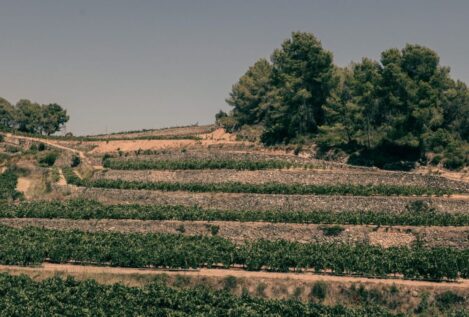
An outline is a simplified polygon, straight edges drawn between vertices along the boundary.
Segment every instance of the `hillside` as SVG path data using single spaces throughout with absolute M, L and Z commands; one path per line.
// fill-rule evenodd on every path
M 447 173 L 421 169 L 409 172 L 389 171 L 315 159 L 308 150 L 298 153 L 282 147 L 270 148 L 252 141 L 238 141 L 236 136 L 214 126 L 193 126 L 85 137 L 49 138 L 24 135 L 4 134 L 0 147 L 2 162 L 0 205 L 0 271 L 14 275 L 25 274 L 33 279 L 26 282 L 32 289 L 43 288 L 52 293 L 43 280 L 55 276 L 74 276 L 78 284 L 62 285 L 60 279 L 53 282 L 63 288 L 89 287 L 77 281 L 93 278 L 99 285 L 99 292 L 109 292 L 106 285 L 120 283 L 132 288 L 121 289 L 129 294 L 153 288 L 177 298 L 192 295 L 184 313 L 194 312 L 196 296 L 217 297 L 220 289 L 229 303 L 222 307 L 216 299 L 211 304 L 220 313 L 239 305 L 258 313 L 282 308 L 284 316 L 296 309 L 301 316 L 330 310 L 331 316 L 389 316 L 400 313 L 427 316 L 445 316 L 469 311 L 469 183 L 464 173 Z M 167 309 L 182 309 L 176 300 Z M 140 304 L 132 301 L 135 311 L 144 311 Z M 21 282 L 10 277 L 13 285 Z M 203 292 L 196 285 L 207 287 Z

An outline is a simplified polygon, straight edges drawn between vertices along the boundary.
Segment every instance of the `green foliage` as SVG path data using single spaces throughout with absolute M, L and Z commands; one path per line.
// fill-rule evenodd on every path
M 26 276 L 13 276 L 5 274 L 0 274 L 0 286 L 2 294 L 0 309 L 4 316 L 155 316 L 205 316 L 209 317 L 226 316 L 301 316 L 361 317 L 363 316 L 390 317 L 395 315 L 383 308 L 371 306 L 348 308 L 341 306 L 328 306 L 312 303 L 305 304 L 297 301 L 269 300 L 261 298 L 253 298 L 246 294 L 240 297 L 235 296 L 225 291 L 212 291 L 202 287 L 190 289 L 177 289 L 169 288 L 159 281 L 140 288 L 130 287 L 119 284 L 111 285 L 101 285 L 92 280 L 88 280 L 80 282 L 71 278 L 63 279 L 56 277 L 37 282 Z
M 274 241 L 259 240 L 236 244 L 216 236 L 186 236 L 178 234 L 142 234 L 138 233 L 126 234 L 120 233 L 46 230 L 30 227 L 19 229 L 4 226 L 0 226 L 0 263 L 10 265 L 24 265 L 41 263 L 45 260 L 61 263 L 72 260 L 81 263 L 107 264 L 111 266 L 132 267 L 192 268 L 211 267 L 222 264 L 225 268 L 240 264 L 248 270 L 259 270 L 264 268 L 273 271 L 288 272 L 291 268 L 300 269 L 310 269 L 320 272 L 329 270 L 334 274 L 355 274 L 367 276 L 385 276 L 389 274 L 403 274 L 405 278 L 434 279 L 452 279 L 469 277 L 469 250 L 463 250 L 450 248 L 396 247 L 385 248 L 364 244 L 351 245 L 336 243 L 323 243 L 319 244 L 291 242 L 282 240 Z
M 210 225 L 210 231 L 212 235 L 213 236 L 217 235 L 219 231 L 219 226 L 215 225 Z
M 257 221 L 279 223 L 314 223 L 319 224 L 384 225 L 444 226 L 469 226 L 469 215 L 465 213 L 452 213 L 436 212 L 433 208 L 425 209 L 417 209 L 421 212 L 416 212 L 414 208 L 398 213 L 394 213 L 374 211 L 344 211 L 340 212 L 330 211 L 296 211 L 292 210 L 288 212 L 271 210 L 264 211 L 254 210 L 226 210 L 204 209 L 195 206 L 149 205 L 124 204 L 120 205 L 104 205 L 94 200 L 69 200 L 67 201 L 45 201 L 23 202 L 19 204 L 0 204 L 0 217 L 11 218 L 55 218 L 78 219 L 125 219 L 158 220 L 219 221 L 240 221 L 244 222 Z M 215 225 L 210 229 L 212 234 L 217 230 Z
M 8 168 L 6 171 L 0 174 L 0 203 L 1 201 L 10 200 L 14 200 L 19 198 L 23 195 L 20 193 L 16 191 L 17 181 L 18 177 L 16 173 L 13 168 Z
M 42 156 L 38 158 L 38 163 L 42 166 L 46 167 L 50 167 L 53 166 L 58 157 L 58 153 L 54 151 L 51 151 Z
M 445 291 L 445 292 L 438 294 L 435 296 L 435 300 L 437 305 L 440 309 L 447 309 L 455 305 L 464 303 L 465 301 L 464 297 L 457 294 L 451 291 Z
M 315 140 L 323 153 L 333 149 L 340 149 L 353 156 L 350 163 L 371 165 L 391 169 L 413 168 L 409 163 L 400 161 L 425 162 L 425 156 L 432 152 L 444 155 L 443 165 L 450 169 L 459 169 L 469 163 L 469 90 L 465 84 L 450 77 L 449 68 L 441 66 L 439 57 L 436 52 L 423 46 L 408 44 L 402 49 L 388 49 L 382 53 L 379 62 L 366 58 L 346 68 L 335 67 L 332 63 L 332 54 L 322 49 L 320 42 L 311 34 L 295 32 L 272 55 L 270 64 L 264 60 L 258 62 L 271 70 L 259 76 L 255 64 L 233 87 L 233 91 L 227 102 L 234 107 L 232 114 L 226 117 L 232 119 L 234 126 L 261 124 L 265 127 L 261 140 L 268 145 L 286 142 L 294 143 L 301 139 Z M 262 115 L 259 121 L 259 111 Z
M 16 153 L 20 152 L 20 148 L 16 146 L 8 145 L 7 145 L 5 149 L 6 152 L 11 153 Z
M 73 155 L 72 158 L 71 163 L 71 167 L 73 168 L 79 166 L 81 162 L 80 156 L 76 155 Z
M 337 225 L 332 225 L 334 226 L 323 226 L 319 228 L 323 233 L 326 236 L 337 236 L 341 234 L 344 230 L 345 229 L 341 226 Z
M 32 103 L 31 101 L 23 99 L 17 103 L 14 109 L 14 127 L 20 130 L 18 131 L 36 134 L 43 134 L 50 135 L 60 130 L 65 123 L 69 120 L 66 110 L 57 104 L 40 105 L 36 103 Z
M 15 110 L 13 106 L 6 100 L 5 99 L 0 97 L 0 131 L 7 131 L 13 128 L 14 126 L 14 122 Z
M 321 281 L 317 281 L 319 282 L 315 282 L 311 290 L 310 296 L 321 301 L 322 301 L 326 298 L 327 294 L 328 286 L 325 282 Z
M 38 147 L 38 151 L 45 151 L 47 148 L 45 144 L 43 143 L 39 143 Z
M 251 125 L 261 123 L 265 118 L 268 108 L 267 102 L 271 79 L 272 67 L 268 61 L 264 59 L 261 59 L 248 69 L 248 70 L 233 87 L 229 98 L 225 101 L 234 108 L 231 115 L 236 123 L 233 128 L 237 129 L 246 124 Z M 216 118 L 222 120 L 226 124 L 228 115 L 223 118 Z
M 265 130 L 261 140 L 266 144 L 272 144 L 292 141 L 299 136 L 306 136 L 313 135 L 318 131 L 318 127 L 324 123 L 324 112 L 323 107 L 337 82 L 333 71 L 332 54 L 322 48 L 321 43 L 311 33 L 294 32 L 291 39 L 284 40 L 281 48 L 274 51 L 271 58 L 272 62 L 271 91 L 269 95 L 269 110 L 266 115 Z
M 237 278 L 234 276 L 228 276 L 223 279 L 223 288 L 226 290 L 230 291 L 234 290 L 237 286 Z

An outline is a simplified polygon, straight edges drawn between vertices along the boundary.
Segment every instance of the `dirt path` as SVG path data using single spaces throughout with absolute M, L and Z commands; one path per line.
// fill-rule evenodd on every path
M 40 266 L 36 267 L 25 267 L 9 265 L 0 265 L 0 271 L 9 272 L 21 273 L 35 275 L 42 273 L 60 273 L 79 274 L 83 276 L 87 274 L 107 274 L 130 275 L 158 275 L 163 274 L 170 275 L 178 275 L 198 277 L 213 277 L 224 278 L 228 276 L 233 276 L 239 278 L 253 279 L 282 280 L 298 280 L 304 282 L 313 282 L 318 281 L 348 283 L 381 284 L 388 285 L 426 287 L 439 288 L 469 289 L 469 280 L 459 280 L 455 282 L 441 282 L 419 281 L 396 279 L 369 278 L 359 277 L 347 277 L 318 274 L 302 273 L 251 272 L 239 269 L 204 269 L 183 271 L 129 268 L 113 267 L 89 266 L 66 264 L 58 264 L 44 263 Z
M 19 177 L 17 181 L 17 183 L 16 190 L 24 194 L 27 199 L 28 197 L 28 191 L 30 188 L 32 183 L 30 179 L 25 177 Z
M 67 182 L 62 170 L 63 169 L 59 169 L 59 179 L 57 183 L 57 185 L 62 186 L 66 186 L 67 184 Z

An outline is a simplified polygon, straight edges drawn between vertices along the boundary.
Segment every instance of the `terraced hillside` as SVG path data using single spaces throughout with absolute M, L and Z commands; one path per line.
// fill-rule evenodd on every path
M 267 149 L 255 144 L 237 141 L 224 133 L 216 131 L 200 140 L 186 139 L 116 140 L 107 142 L 92 140 L 69 141 L 47 140 L 49 146 L 60 152 L 60 158 L 50 167 L 43 167 L 43 172 L 58 174 L 43 200 L 19 201 L 15 187 L 17 176 L 12 169 L 1 175 L 0 180 L 6 186 L 1 195 L 8 197 L 0 207 L 0 270 L 13 275 L 28 274 L 33 280 L 5 275 L 0 278 L 14 286 L 4 296 L 14 296 L 17 284 L 56 296 L 57 289 L 73 292 L 93 288 L 104 302 L 116 289 L 104 284 L 125 283 L 118 293 L 131 302 L 136 313 L 149 314 L 142 301 L 188 314 L 194 313 L 199 302 L 214 308 L 218 315 L 267 315 L 276 311 L 283 315 L 310 316 L 391 316 L 399 313 L 426 316 L 464 316 L 469 308 L 469 183 L 436 175 L 407 172 L 388 172 L 317 160 L 284 152 Z M 41 281 L 57 274 L 81 279 L 93 279 L 101 284 L 92 285 L 87 282 L 65 282 L 60 279 Z M 158 137 L 187 135 L 187 128 L 149 132 Z M 73 155 L 82 157 L 79 164 L 70 164 Z M 115 134 L 109 138 L 127 138 L 129 134 Z M 27 294 L 31 300 L 41 295 L 32 291 Z M 143 132 L 130 135 L 143 137 Z M 202 283 L 206 288 L 193 288 Z

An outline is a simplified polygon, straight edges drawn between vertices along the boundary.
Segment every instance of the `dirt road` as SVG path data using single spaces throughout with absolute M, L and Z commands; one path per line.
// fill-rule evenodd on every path
M 304 282 L 313 282 L 318 281 L 348 283 L 379 284 L 405 286 L 443 288 L 469 289 L 469 280 L 459 280 L 456 282 L 441 282 L 419 281 L 396 279 L 365 278 L 363 277 L 347 277 L 305 273 L 286 273 L 264 272 L 252 272 L 239 269 L 206 269 L 183 271 L 128 268 L 112 267 L 90 266 L 67 264 L 58 264 L 44 263 L 40 266 L 36 267 L 26 267 L 7 265 L 0 265 L 0 271 L 12 274 L 25 274 L 33 276 L 37 276 L 42 273 L 58 273 L 80 275 L 83 279 L 88 274 L 93 275 L 100 274 L 131 275 L 158 275 L 162 274 L 171 275 L 180 275 L 196 277 L 215 277 L 224 278 L 228 276 L 233 276 L 238 278 L 276 280 L 298 280 Z

